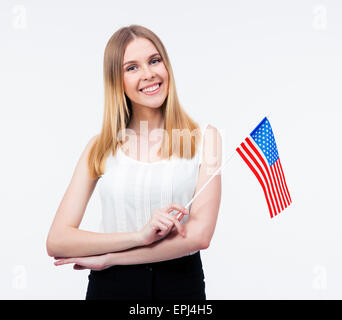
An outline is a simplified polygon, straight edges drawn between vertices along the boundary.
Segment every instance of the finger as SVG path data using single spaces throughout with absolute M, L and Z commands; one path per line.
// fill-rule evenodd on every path
M 182 213 L 178 216 L 177 220 L 180 221 L 184 216 L 184 214 Z
M 159 230 L 166 230 L 168 228 L 167 225 L 158 220 L 159 221 L 155 221 L 154 226 L 155 224 L 154 229 L 158 231 Z
M 164 232 L 168 230 L 168 229 L 165 225 L 161 224 L 159 227 L 159 230 L 162 232 Z
M 162 237 L 166 236 L 166 235 L 168 232 L 168 230 L 162 230 L 157 232 L 158 236 Z
M 185 214 L 189 214 L 190 213 L 185 213 L 181 211 L 179 211 L 174 214 L 172 215 L 179 221 L 183 218 Z
M 174 223 L 173 222 L 172 220 L 166 219 L 164 217 L 164 219 L 160 217 L 157 222 L 157 229 L 161 230 L 163 232 L 169 232 Z
M 173 204 L 169 206 L 166 211 L 169 213 L 173 211 L 180 211 L 185 213 L 183 214 L 189 214 L 189 210 L 186 208 L 177 204 Z
M 78 270 L 83 270 L 87 268 L 78 264 L 74 264 L 73 269 Z
M 177 229 L 178 233 L 182 235 L 184 238 L 185 236 L 185 234 L 183 225 L 181 225 L 179 221 L 176 219 L 175 218 L 174 224 Z
M 175 216 L 171 215 L 168 214 L 168 218 L 167 216 L 169 223 L 170 223 L 169 228 L 172 227 L 171 231 L 174 231 L 176 228 L 175 223 L 176 225 L 176 221 L 178 221 L 176 217 L 176 214 Z
M 167 213 L 170 215 L 173 217 L 174 217 L 179 221 L 183 218 L 185 214 L 189 214 L 188 212 L 180 211 L 174 211 L 174 213 Z
M 165 236 L 170 233 L 170 228 L 166 228 L 166 229 L 161 230 L 158 234 L 161 236 Z
M 73 259 L 62 259 L 57 261 L 56 261 L 53 263 L 57 266 L 66 264 L 71 263 L 77 262 Z
M 178 204 L 173 203 L 171 204 L 167 207 L 166 211 L 169 213 L 174 210 L 183 212 L 185 214 L 189 214 L 189 211 L 183 206 L 178 205 Z
M 178 219 L 174 216 L 168 215 L 167 219 L 168 218 L 170 222 L 171 224 L 172 222 L 172 226 L 174 226 L 183 237 L 184 235 L 184 228 L 180 223 Z
M 165 216 L 161 216 L 158 218 L 160 223 L 164 224 L 167 228 L 169 228 L 174 224 L 173 217 L 167 213 L 163 213 L 165 214 Z
M 184 236 L 184 230 L 183 226 L 179 222 L 183 217 L 185 215 L 181 214 L 177 219 L 177 215 L 168 215 L 168 217 L 171 221 L 174 226 L 174 227 L 172 231 L 174 230 L 174 228 L 177 228 L 178 232 Z

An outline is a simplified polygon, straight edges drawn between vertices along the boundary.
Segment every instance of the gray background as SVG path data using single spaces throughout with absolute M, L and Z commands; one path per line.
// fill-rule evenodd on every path
M 224 150 L 227 155 L 233 154 L 236 147 L 265 115 L 269 114 L 293 203 L 276 218 L 270 219 L 262 189 L 250 170 L 236 154 L 224 169 L 221 207 L 215 233 L 209 249 L 201 251 L 208 299 L 341 299 L 341 219 L 340 198 L 341 164 L 340 138 L 342 67 L 341 63 L 342 5 L 340 1 L 197 1 L 173 1 L 167 6 L 159 1 L 1 1 L 0 8 L 0 99 L 1 181 L 0 185 L 1 247 L 0 299 L 85 299 L 88 271 L 74 271 L 71 265 L 55 267 L 45 248 L 46 236 L 58 206 L 69 183 L 80 154 L 91 137 L 100 131 L 103 112 L 103 86 L 102 73 L 104 48 L 111 35 L 122 26 L 141 24 L 155 32 L 165 44 L 174 70 L 178 92 L 182 105 L 196 121 L 208 120 L 221 131 L 224 139 Z M 101 208 L 96 188 L 81 225 L 81 229 L 97 231 L 100 222 Z

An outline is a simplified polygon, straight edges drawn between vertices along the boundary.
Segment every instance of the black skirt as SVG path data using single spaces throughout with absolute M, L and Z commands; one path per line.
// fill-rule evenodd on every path
M 86 296 L 86 300 L 206 300 L 204 275 L 201 262 L 200 251 L 192 255 L 170 260 L 152 263 L 131 265 L 117 265 L 101 271 L 90 271 Z

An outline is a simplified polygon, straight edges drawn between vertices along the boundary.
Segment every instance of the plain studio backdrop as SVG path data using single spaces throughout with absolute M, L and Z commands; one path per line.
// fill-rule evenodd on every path
M 56 267 L 46 252 L 45 243 L 51 223 L 68 185 L 79 157 L 89 139 L 100 131 L 103 113 L 103 56 L 106 43 L 114 32 L 123 26 L 138 24 L 148 27 L 158 35 L 166 46 L 174 72 L 180 101 L 185 109 L 195 121 L 207 120 L 219 129 L 223 137 L 225 155 L 235 154 L 223 170 L 222 200 L 216 229 L 209 248 L 201 251 L 208 299 L 342 299 L 341 223 L 341 160 L 340 140 L 342 67 L 341 63 L 342 5 L 340 1 L 209 1 L 171 1 L 168 6 L 155 1 L 0 1 L 0 81 L 1 193 L 0 210 L 1 214 L 0 233 L 1 252 L 0 299 L 85 299 L 88 271 L 74 271 L 71 265 Z M 256 178 L 234 150 L 267 113 L 273 129 L 289 190 L 293 201 L 291 206 L 274 218 L 270 218 L 263 192 Z M 101 218 L 101 204 L 97 187 L 87 207 L 80 229 L 98 231 Z

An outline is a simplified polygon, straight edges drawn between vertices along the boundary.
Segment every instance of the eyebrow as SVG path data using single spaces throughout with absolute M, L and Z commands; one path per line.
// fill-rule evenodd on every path
M 132 61 L 128 61 L 123 64 L 122 66 L 123 66 L 130 63 L 135 63 L 138 61 L 133 60 Z M 151 55 L 147 58 L 149 59 L 155 56 L 160 55 L 159 53 L 155 53 Z

